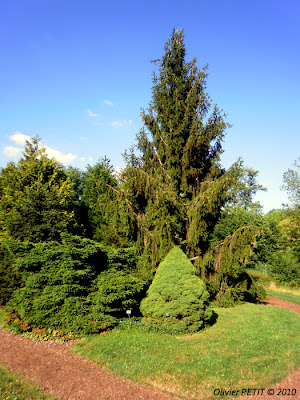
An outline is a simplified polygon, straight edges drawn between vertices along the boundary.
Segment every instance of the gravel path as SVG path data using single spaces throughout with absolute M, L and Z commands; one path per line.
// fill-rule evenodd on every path
M 42 342 L 13 334 L 4 329 L 0 329 L 0 361 L 12 369 L 35 381 L 49 393 L 59 397 L 63 400 L 160 400 L 179 400 L 179 398 L 159 391 L 153 388 L 139 385 L 125 379 L 116 377 L 103 368 L 77 354 L 70 353 L 71 343 Z M 264 393 L 257 396 L 247 395 L 244 399 L 293 400 L 300 399 L 300 368 L 282 382 L 274 387 L 274 396 Z M 284 301 L 272 298 L 268 298 L 265 304 L 289 309 L 300 314 L 300 306 Z M 296 388 L 297 395 L 277 395 L 280 388 Z

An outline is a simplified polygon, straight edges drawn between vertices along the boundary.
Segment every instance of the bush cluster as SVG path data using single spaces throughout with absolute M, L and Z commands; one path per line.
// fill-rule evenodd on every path
M 144 283 L 130 274 L 117 269 L 124 261 L 124 254 L 118 259 L 116 250 L 114 251 L 94 241 L 62 233 L 61 242 L 46 242 L 33 245 L 32 249 L 22 257 L 17 259 L 16 268 L 21 276 L 23 286 L 15 290 L 9 304 L 9 311 L 14 317 L 10 323 L 17 325 L 21 331 L 27 331 L 36 327 L 54 329 L 67 332 L 90 334 L 102 331 L 114 326 L 117 322 L 117 317 L 129 307 L 137 307 L 138 293 L 142 290 Z

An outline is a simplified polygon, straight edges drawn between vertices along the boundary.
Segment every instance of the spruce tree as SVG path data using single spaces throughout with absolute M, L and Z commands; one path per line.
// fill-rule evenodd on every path
M 209 296 L 204 283 L 200 278 L 196 276 L 196 270 L 187 257 L 179 247 L 174 247 L 168 254 L 163 262 L 160 263 L 153 281 L 148 290 L 146 298 L 142 300 L 141 307 L 141 311 L 144 317 L 142 321 L 155 325 L 167 327 L 173 329 L 192 332 L 203 328 L 209 321 L 212 314 L 211 310 L 207 308 Z M 170 314 L 167 321 L 166 314 Z
M 159 68 L 158 75 L 154 74 L 153 79 L 152 99 L 147 110 L 142 110 L 143 127 L 137 136 L 137 142 L 130 152 L 125 153 L 127 164 L 122 176 L 123 182 L 122 189 L 137 231 L 137 247 L 142 255 L 141 265 L 148 270 L 150 279 L 157 266 L 175 244 L 181 247 L 193 262 L 202 278 L 216 281 L 216 292 L 221 288 L 223 273 L 236 278 L 226 280 L 234 285 L 240 281 L 244 282 L 248 280 L 243 268 L 237 272 L 245 260 L 245 253 L 250 251 L 251 243 L 261 231 L 256 227 L 248 226 L 232 238 L 238 238 L 238 248 L 234 248 L 234 254 L 226 256 L 226 271 L 211 269 L 215 258 L 231 249 L 227 244 L 230 239 L 211 245 L 214 229 L 227 202 L 232 201 L 234 196 L 246 203 L 250 201 L 253 192 L 251 183 L 255 182 L 256 171 L 248 170 L 247 175 L 240 159 L 227 170 L 220 165 L 220 156 L 222 152 L 222 142 L 230 125 L 226 121 L 226 116 L 211 100 L 206 90 L 207 66 L 201 70 L 197 68 L 195 58 L 187 63 L 183 31 L 174 30 L 165 46 L 165 50 L 161 59 L 154 62 Z M 222 245 L 228 250 L 222 252 Z M 261 188 L 255 185 L 255 190 Z
M 225 131 L 229 124 L 225 122 L 225 116 L 216 106 L 212 107 L 212 102 L 206 91 L 206 67 L 200 71 L 196 65 L 196 59 L 186 63 L 183 31 L 175 29 L 165 46 L 165 52 L 161 60 L 154 61 L 159 65 L 159 74 L 153 77 L 153 94 L 148 111 L 142 111 L 143 127 L 137 137 L 136 149 L 132 149 L 131 153 L 126 153 L 127 165 L 123 175 L 125 195 L 130 202 L 132 213 L 135 217 L 138 234 L 138 245 L 143 254 L 150 257 L 154 267 L 163 259 L 174 243 L 183 247 L 191 257 L 203 255 L 208 248 L 210 235 L 220 215 L 221 208 L 227 198 L 228 188 L 233 181 L 235 168 L 226 172 L 220 165 L 221 143 L 225 135 Z

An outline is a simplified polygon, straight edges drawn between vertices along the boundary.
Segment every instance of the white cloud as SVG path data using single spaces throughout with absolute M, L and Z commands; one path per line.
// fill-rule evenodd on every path
M 87 111 L 89 116 L 92 117 L 98 117 L 99 115 L 99 114 L 92 112 L 89 108 Z
M 118 179 L 123 171 L 123 168 L 122 168 L 118 166 L 116 167 L 115 167 L 113 171 L 113 175 L 117 177 Z
M 127 125 L 131 125 L 133 121 L 131 120 L 124 120 L 120 122 L 118 121 L 114 121 L 112 122 L 112 126 L 116 128 L 121 127 Z
M 112 102 L 107 99 L 105 99 L 104 102 L 106 104 L 112 106 L 114 105 Z
M 30 136 L 25 135 L 19 132 L 15 132 L 12 136 L 9 137 L 10 140 L 14 142 L 18 145 L 20 145 L 24 146 L 26 142 L 30 140 Z
M 4 155 L 12 160 L 18 159 L 24 150 L 24 146 L 26 142 L 31 140 L 30 136 L 25 135 L 19 132 L 15 132 L 14 134 L 9 137 L 10 141 L 11 141 L 18 145 L 23 147 L 11 146 L 4 146 L 1 151 Z M 48 157 L 56 159 L 59 162 L 65 165 L 70 165 L 74 161 L 79 159 L 81 161 L 92 161 L 94 157 L 88 156 L 90 157 L 79 157 L 75 154 L 71 153 L 65 153 L 61 151 L 48 146 L 44 146 L 43 143 L 40 143 L 40 147 L 45 149 L 45 152 Z
M 4 147 L 3 148 L 2 153 L 6 156 L 11 158 L 15 158 L 21 154 L 22 150 L 23 149 L 11 146 L 6 146 Z
M 70 153 L 64 153 L 58 150 L 45 146 L 45 148 L 47 156 L 51 158 L 55 158 L 55 159 L 63 164 L 68 165 L 77 158 L 77 155 Z
M 117 121 L 113 121 L 115 122 L 112 122 L 112 126 L 115 127 L 122 127 L 123 125 L 124 124 Z

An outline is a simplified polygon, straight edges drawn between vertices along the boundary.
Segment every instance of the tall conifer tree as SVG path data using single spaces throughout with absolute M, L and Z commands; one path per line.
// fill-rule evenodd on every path
M 127 167 L 123 174 L 125 194 L 131 205 L 131 210 L 135 214 L 139 235 L 139 245 L 145 254 L 151 255 L 152 265 L 156 266 L 175 243 L 181 245 L 191 257 L 204 254 L 208 247 L 210 235 L 218 219 L 234 174 L 235 168 L 226 172 L 219 164 L 219 157 L 222 151 L 221 144 L 228 126 L 221 111 L 216 106 L 212 106 L 212 102 L 206 91 L 206 67 L 200 71 L 196 65 L 196 59 L 186 63 L 183 30 L 174 30 L 165 47 L 165 51 L 161 60 L 153 61 L 159 68 L 159 73 L 153 77 L 153 94 L 148 111 L 142 111 L 143 127 L 137 137 L 136 154 L 133 149 L 125 155 L 127 159 Z

